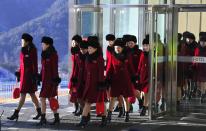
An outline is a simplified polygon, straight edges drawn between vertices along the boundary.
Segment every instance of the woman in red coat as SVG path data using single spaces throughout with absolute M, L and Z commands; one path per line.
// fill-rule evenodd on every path
M 115 40 L 115 36 L 113 34 L 110 34 L 106 35 L 106 40 L 108 43 L 107 49 L 106 52 L 106 75 L 107 73 L 109 68 L 107 67 L 110 67 L 111 62 L 111 58 L 113 54 L 114 50 L 114 46 L 113 45 Z M 118 99 L 118 105 L 115 109 L 115 111 L 119 111 L 119 113 L 118 117 L 121 117 L 124 113 L 123 106 L 124 102 L 123 101 L 123 97 L 120 96 Z M 108 89 L 107 95 L 108 93 L 108 97 L 110 97 L 109 92 L 110 92 Z
M 142 45 L 143 43 L 143 53 L 141 53 L 140 58 L 140 60 L 138 68 L 138 73 L 140 77 L 139 84 L 139 86 L 140 90 L 144 92 L 145 96 L 145 97 L 142 110 L 140 114 L 142 116 L 144 116 L 146 113 L 147 108 L 148 110 L 149 99 L 148 97 L 149 85 L 150 87 L 149 82 L 149 52 L 150 50 L 149 41 L 148 39 L 144 39 Z
M 104 83 L 104 60 L 99 50 L 99 43 L 94 41 L 88 43 L 88 54 L 86 58 L 85 67 L 85 88 L 82 95 L 82 100 L 84 100 L 85 104 L 83 111 L 81 120 L 79 124 L 76 126 L 80 126 L 84 128 L 87 124 L 89 120 L 88 114 L 90 113 L 91 104 L 93 103 L 104 102 L 104 101 L 106 97 L 106 93 Z M 105 111 L 103 115 L 102 116 L 102 121 L 100 126 L 106 126 L 106 109 L 103 111 Z
M 46 99 L 55 98 L 53 97 L 57 96 L 58 85 L 61 81 L 58 74 L 58 55 L 53 45 L 53 39 L 49 37 L 45 36 L 43 37 L 42 38 L 42 48 L 43 50 L 41 55 L 42 57 L 42 63 L 41 76 L 42 86 L 40 94 L 41 101 L 42 111 L 41 119 L 39 124 L 41 125 L 46 124 L 46 117 L 45 119 L 46 111 Z M 53 123 L 51 124 L 59 124 L 60 122 L 59 117 L 59 113 L 58 115 L 57 110 L 56 110 L 54 111 L 53 111 L 55 119 Z
M 194 70 L 196 71 L 195 76 L 196 76 L 195 80 L 199 82 L 201 91 L 201 103 L 204 103 L 206 98 L 206 74 L 205 76 L 206 72 L 206 63 L 194 63 L 195 68 Z M 204 36 L 200 37 L 200 39 L 199 45 L 195 50 L 195 56 L 198 57 L 203 57 L 205 60 L 206 56 L 206 37 Z
M 127 49 L 128 53 L 130 56 L 132 60 L 132 65 L 136 73 L 138 72 L 138 68 L 140 60 L 140 55 L 141 57 L 142 50 L 140 50 L 137 44 L 137 41 L 136 36 L 132 35 L 130 35 L 129 38 L 127 45 L 128 47 Z M 135 86 L 134 84 L 135 90 L 136 88 L 135 95 L 138 99 L 139 103 L 139 108 L 141 109 L 143 105 L 143 101 L 140 97 L 141 95 L 140 88 L 139 90 L 137 83 Z M 132 110 L 131 108 L 133 108 L 131 103 L 130 109 L 131 112 Z
M 71 52 L 72 68 L 70 77 L 70 81 L 68 86 L 69 90 L 69 94 L 71 95 L 70 100 L 70 102 L 74 103 L 75 111 L 72 113 L 75 115 L 77 115 L 77 112 L 79 108 L 79 104 L 77 100 L 76 86 L 75 84 L 77 81 L 74 76 L 76 76 L 78 72 L 77 73 L 76 67 L 77 69 L 77 55 L 78 55 L 80 51 L 79 46 L 79 44 L 82 40 L 81 36 L 77 35 L 74 35 L 72 38 Z
M 84 75 L 85 71 L 85 63 L 86 57 L 88 54 L 87 47 L 88 49 L 88 42 L 84 40 L 79 44 L 80 51 L 77 55 L 76 53 L 76 67 L 74 72 L 75 72 L 72 77 L 72 80 L 76 80 L 71 83 L 76 86 L 76 95 L 78 102 L 79 104 L 80 102 L 80 110 L 74 115 L 78 116 L 81 115 L 83 110 L 84 104 L 83 100 L 82 102 L 82 97 L 85 86 L 85 79 Z
M 129 108 L 130 104 L 128 101 L 128 97 L 133 97 L 134 95 L 134 88 L 132 82 L 135 82 L 136 80 L 133 81 L 133 77 L 135 76 L 130 74 L 135 74 L 132 64 L 131 57 L 128 56 L 125 51 L 125 44 L 121 37 L 117 39 L 115 40 L 114 45 L 114 55 L 112 55 L 111 59 L 111 63 L 107 73 L 106 76 L 106 80 L 111 86 L 111 91 L 110 93 L 111 99 L 109 107 L 109 110 L 107 118 L 109 122 L 111 121 L 111 117 L 114 105 L 115 99 L 117 97 L 123 96 L 126 102 L 126 117 L 125 121 L 128 122 L 129 120 Z
M 19 103 L 17 108 L 14 113 L 11 117 L 8 117 L 9 120 L 14 120 L 14 119 L 18 120 L 18 115 L 20 110 L 24 104 L 27 92 L 28 93 L 29 93 L 35 106 L 37 110 L 37 116 L 32 119 L 38 119 L 41 115 L 41 108 L 40 108 L 38 100 L 35 94 L 35 93 L 37 90 L 38 65 L 37 56 L 37 50 L 35 46 L 32 42 L 33 39 L 31 35 L 26 33 L 25 32 L 22 36 L 22 46 L 20 56 L 20 69 L 15 74 L 17 78 L 17 81 L 20 81 L 20 92 L 21 94 Z

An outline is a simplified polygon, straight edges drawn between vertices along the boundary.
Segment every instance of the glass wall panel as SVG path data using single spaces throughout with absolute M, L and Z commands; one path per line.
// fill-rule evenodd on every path
M 77 4 L 95 4 L 93 3 L 97 0 L 77 0 Z
M 175 4 L 200 4 L 206 1 L 204 0 L 175 0 Z

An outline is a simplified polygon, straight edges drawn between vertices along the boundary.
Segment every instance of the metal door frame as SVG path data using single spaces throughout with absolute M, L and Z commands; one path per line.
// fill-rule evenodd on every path
M 167 70 L 166 74 L 167 80 L 168 98 L 167 105 L 167 109 L 166 113 L 167 113 L 171 116 L 175 116 L 176 114 L 176 105 L 177 77 L 177 46 L 178 20 L 178 12 L 201 12 L 206 11 L 205 6 L 206 8 L 206 4 L 196 5 L 186 5 L 180 4 L 182 5 L 173 4 L 169 5 L 165 4 L 161 5 L 155 5 L 141 4 L 137 5 L 117 4 L 112 4 L 106 5 L 103 4 L 99 5 L 73 5 L 73 9 L 79 8 L 83 11 L 89 11 L 98 12 L 102 10 L 104 8 L 108 8 L 112 9 L 117 8 L 148 8 L 152 9 L 151 12 L 149 21 L 150 25 L 148 25 L 150 29 L 150 43 L 154 43 L 153 35 L 155 35 L 151 32 L 154 32 L 154 25 L 150 24 L 154 22 L 155 12 L 161 12 L 163 8 L 166 8 L 167 15 L 168 19 L 167 24 L 167 40 L 166 53 L 167 59 L 166 66 Z M 151 75 L 150 81 L 150 85 L 154 85 L 155 82 L 153 78 L 153 73 L 154 69 L 153 64 L 151 64 L 150 71 L 150 77 Z M 153 104 L 149 104 L 149 119 L 151 119 L 155 118 L 159 115 L 161 116 L 161 114 L 156 114 L 152 114 L 151 109 L 152 109 L 152 105 Z M 151 55 L 151 63 L 154 63 L 154 53 L 152 50 Z M 74 19 L 74 21 L 76 21 L 78 17 L 78 15 L 76 15 Z M 152 97 L 150 97 L 150 103 L 152 102 Z M 150 89 L 150 94 L 152 94 L 152 92 Z M 77 25 L 72 25 L 75 26 Z M 77 28 L 76 31 L 77 33 Z

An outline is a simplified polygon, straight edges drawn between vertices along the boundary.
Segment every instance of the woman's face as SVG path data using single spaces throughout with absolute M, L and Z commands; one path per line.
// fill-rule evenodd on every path
M 93 46 L 88 46 L 88 53 L 91 54 L 93 54 L 96 50 L 97 52 L 97 48 L 91 47 Z
M 123 50 L 124 49 L 120 46 L 114 46 L 115 53 L 120 54 Z
M 44 43 L 42 43 L 42 50 L 44 51 L 50 46 Z
M 186 38 L 186 43 L 189 44 L 193 42 L 193 39 L 189 38 Z
M 27 43 L 24 39 L 21 39 L 21 47 L 24 47 L 28 45 L 28 41 Z
M 86 54 L 88 51 L 88 49 L 80 48 L 80 52 L 83 54 Z
M 143 44 L 143 51 L 148 52 L 149 52 L 150 48 L 150 45 L 148 44 Z
M 72 40 L 72 47 L 76 47 L 78 44 L 75 40 Z
M 128 47 L 130 48 L 134 48 L 135 44 L 133 41 L 129 41 L 131 42 L 128 42 Z
M 114 42 L 115 41 L 108 41 L 109 46 L 113 46 Z
M 202 47 L 206 47 L 206 41 L 200 41 L 201 48 Z

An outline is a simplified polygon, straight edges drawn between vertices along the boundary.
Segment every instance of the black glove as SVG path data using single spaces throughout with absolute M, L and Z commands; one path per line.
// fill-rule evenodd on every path
M 61 82 L 61 78 L 59 77 L 55 78 L 52 79 L 52 80 L 55 86 L 58 86 Z
M 17 82 L 20 82 L 20 73 L 21 72 L 17 71 L 16 70 L 15 75 L 17 79 Z
M 104 81 L 102 82 L 98 82 L 97 87 L 98 92 L 99 91 L 103 91 L 106 90 L 106 86 Z

